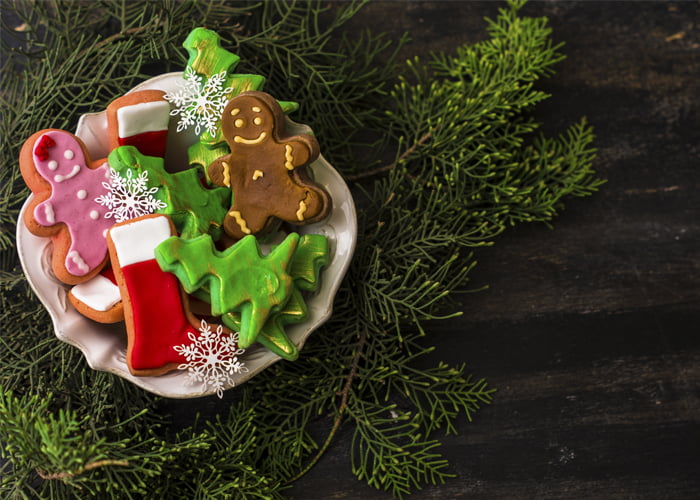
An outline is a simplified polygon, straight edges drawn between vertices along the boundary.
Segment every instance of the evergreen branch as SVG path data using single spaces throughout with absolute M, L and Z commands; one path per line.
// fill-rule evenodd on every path
M 364 329 L 360 334 L 352 361 L 350 370 L 346 378 L 343 389 L 337 394 L 342 397 L 331 429 L 323 444 L 316 454 L 302 470 L 290 479 L 284 483 L 289 485 L 299 479 L 311 470 L 325 453 L 340 427 L 345 412 L 347 408 L 349 394 L 354 380 L 357 374 L 359 364 L 367 338 L 367 333 Z
M 127 39 L 133 35 L 145 32 L 151 27 L 149 26 L 137 26 L 128 29 L 122 32 L 116 33 L 92 45 L 85 48 L 76 55 L 76 59 L 80 59 L 86 56 L 91 51 L 99 52 L 104 47 L 121 40 Z M 63 68 L 59 66 L 53 73 L 60 73 Z
M 356 181 L 387 172 L 395 168 L 402 163 L 427 141 L 433 136 L 433 131 L 428 131 L 407 149 L 403 151 L 393 163 L 374 168 L 357 174 L 347 175 L 346 179 L 350 181 Z
M 76 470 L 57 473 L 48 473 L 43 471 L 39 468 L 35 469 L 40 478 L 47 480 L 61 480 L 72 479 L 79 475 L 83 474 L 88 471 L 102 467 L 113 466 L 130 466 L 129 462 L 125 460 L 113 460 L 106 459 L 88 463 Z
M 361 479 L 365 479 L 370 487 L 388 490 L 394 497 L 401 498 L 423 483 L 439 484 L 454 476 L 444 471 L 448 464 L 442 456 L 433 450 L 441 444 L 436 440 L 426 440 L 416 431 L 419 426 L 417 417 L 397 409 L 395 405 L 373 405 L 357 401 L 355 412 L 356 424 L 351 453 L 352 470 Z

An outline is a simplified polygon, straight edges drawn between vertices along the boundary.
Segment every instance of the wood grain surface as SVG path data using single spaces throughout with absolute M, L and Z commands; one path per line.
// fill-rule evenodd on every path
M 463 317 L 430 324 L 431 342 L 438 346 L 432 361 L 467 362 L 474 374 L 499 389 L 492 405 L 458 426 L 459 434 L 441 437 L 455 477 L 446 484 L 417 492 L 412 498 L 458 499 L 525 498 L 700 498 L 700 2 L 532 2 L 522 14 L 549 17 L 555 41 L 564 41 L 567 59 L 557 66 L 557 74 L 540 85 L 554 96 L 536 111 L 548 134 L 558 133 L 584 115 L 595 128 L 598 153 L 595 168 L 608 181 L 594 197 L 569 201 L 551 229 L 541 225 L 523 225 L 505 233 L 493 247 L 477 253 L 479 263 L 470 276 L 474 289 L 488 284 L 489 290 L 463 296 Z M 500 2 L 374 2 L 353 22 L 395 35 L 408 31 L 413 41 L 402 51 L 406 57 L 455 47 L 485 38 L 483 16 L 495 17 Z M 350 431 L 342 432 L 322 461 L 289 492 L 297 499 L 386 499 L 390 496 L 353 479 L 349 463 Z

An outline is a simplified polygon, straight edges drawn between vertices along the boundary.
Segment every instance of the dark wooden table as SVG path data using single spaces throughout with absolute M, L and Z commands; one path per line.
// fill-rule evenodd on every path
M 542 84 L 554 96 L 539 108 L 538 115 L 548 133 L 556 133 L 585 115 L 596 130 L 598 154 L 595 168 L 608 182 L 593 198 L 570 200 L 551 230 L 541 225 L 523 225 L 502 235 L 494 248 L 483 250 L 471 277 L 474 287 L 489 284 L 489 291 L 464 296 L 464 317 L 431 324 L 432 340 L 438 347 L 434 358 L 453 363 L 467 362 L 477 377 L 485 377 L 498 391 L 493 404 L 477 414 L 473 423 L 461 422 L 458 435 L 444 436 L 442 452 L 450 459 L 455 480 L 417 493 L 414 498 L 699 498 L 700 489 L 700 2 L 533 2 L 522 13 L 549 17 L 555 41 L 565 41 L 566 60 L 557 66 L 558 74 Z M 495 16 L 500 3 L 446 2 L 377 2 L 360 14 L 356 24 L 396 33 L 409 32 L 414 40 L 405 50 L 406 56 L 446 49 L 485 38 L 483 16 Z M 320 463 L 290 491 L 298 499 L 386 499 L 389 495 L 369 488 L 351 475 L 348 456 L 350 432 L 343 432 Z

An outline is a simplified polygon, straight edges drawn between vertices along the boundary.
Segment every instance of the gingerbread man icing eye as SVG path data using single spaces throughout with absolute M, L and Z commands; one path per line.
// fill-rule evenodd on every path
M 229 236 L 239 239 L 248 234 L 255 234 L 269 227 L 272 217 L 298 225 L 318 221 L 329 213 L 331 202 L 327 192 L 319 185 L 312 181 L 304 169 L 319 156 L 319 145 L 311 134 L 287 134 L 285 116 L 276 100 L 267 93 L 253 91 L 242 93 L 232 99 L 224 110 L 222 118 L 222 132 L 230 147 L 231 153 L 217 159 L 207 168 L 210 178 L 214 184 L 231 188 L 233 192 L 233 203 L 224 221 L 224 229 Z

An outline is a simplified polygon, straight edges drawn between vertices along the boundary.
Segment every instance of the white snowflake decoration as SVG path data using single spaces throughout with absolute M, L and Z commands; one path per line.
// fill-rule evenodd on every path
M 179 132 L 194 125 L 196 134 L 200 135 L 203 129 L 214 135 L 217 129 L 217 124 L 229 99 L 228 94 L 232 92 L 233 87 L 223 88 L 226 77 L 226 70 L 214 75 L 203 81 L 203 76 L 199 75 L 189 66 L 185 71 L 183 76 L 185 83 L 179 85 L 180 89 L 172 93 L 165 94 L 164 98 L 176 106 L 169 114 L 181 116 L 176 130 Z
M 114 217 L 117 223 L 144 215 L 154 213 L 156 210 L 166 208 L 167 204 L 151 196 L 157 191 L 158 187 L 148 188 L 148 172 L 144 170 L 138 176 L 134 178 L 131 170 L 127 170 L 125 178 L 116 171 L 110 168 L 110 183 L 105 182 L 101 184 L 107 189 L 107 193 L 94 199 L 99 205 L 106 206 L 109 210 L 104 217 L 109 218 Z
M 188 345 L 184 344 L 172 347 L 186 359 L 187 363 L 182 363 L 177 368 L 181 370 L 187 370 L 187 380 L 188 384 L 202 383 L 203 387 L 209 386 L 215 390 L 220 399 L 223 395 L 223 390 L 228 386 L 234 386 L 233 375 L 237 373 L 245 373 L 249 371 L 238 358 L 246 350 L 238 348 L 238 334 L 224 335 L 221 324 L 217 327 L 216 331 L 212 331 L 211 326 L 202 319 L 198 337 L 193 333 L 189 333 L 188 337 L 192 342 Z

